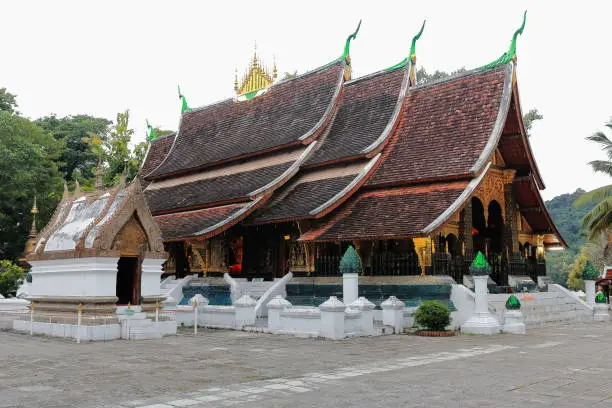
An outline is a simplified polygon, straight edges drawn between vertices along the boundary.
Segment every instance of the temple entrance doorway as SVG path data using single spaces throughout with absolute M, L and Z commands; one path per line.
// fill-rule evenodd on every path
M 140 263 L 138 257 L 120 257 L 118 262 L 116 286 L 117 305 L 125 305 L 129 304 L 136 305 L 140 304 L 140 283 L 139 275 Z

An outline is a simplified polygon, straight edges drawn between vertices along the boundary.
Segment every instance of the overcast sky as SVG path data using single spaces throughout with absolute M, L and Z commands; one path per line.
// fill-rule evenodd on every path
M 233 96 L 234 68 L 242 73 L 248 65 L 256 40 L 260 56 L 271 65 L 274 55 L 280 72 L 303 72 L 325 64 L 341 54 L 346 36 L 354 30 L 359 19 L 363 19 L 361 30 L 351 49 L 354 78 L 394 65 L 408 54 L 411 40 L 425 18 L 428 24 L 417 46 L 418 63 L 430 71 L 478 67 L 495 59 L 506 50 L 513 32 L 520 25 L 523 10 L 528 9 L 527 25 L 517 47 L 520 97 L 524 112 L 536 106 L 545 117 L 532 130 L 531 143 L 547 188 L 542 193 L 546 199 L 579 188 L 592 189 L 611 182 L 606 176 L 593 174 L 586 162 L 604 157 L 598 148 L 583 138 L 603 128 L 612 115 L 610 71 L 612 64 L 609 42 L 612 37 L 609 2 L 509 1 L 364 1 L 239 2 L 235 1 L 0 1 L 3 41 L 0 51 L 0 86 L 18 95 L 19 111 L 33 119 L 53 113 L 58 115 L 87 114 L 114 119 L 117 112 L 129 109 L 138 142 L 145 137 L 145 118 L 165 129 L 177 129 L 180 109 L 176 88 L 179 83 L 192 108 Z

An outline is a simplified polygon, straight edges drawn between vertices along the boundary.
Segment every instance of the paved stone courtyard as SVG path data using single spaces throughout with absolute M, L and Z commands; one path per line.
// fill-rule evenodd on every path
M 234 331 L 200 330 L 197 336 L 187 332 L 160 340 L 135 342 L 121 341 L 77 344 L 61 340 L 0 331 L 0 407 L 136 407 L 165 408 L 179 406 L 204 407 L 242 406 L 255 407 L 523 407 L 612 407 L 612 358 L 607 351 L 608 341 L 612 336 L 612 324 L 590 324 L 531 329 L 527 336 L 503 335 L 488 337 L 462 335 L 452 338 L 425 338 L 405 335 L 335 341 L 300 339 Z

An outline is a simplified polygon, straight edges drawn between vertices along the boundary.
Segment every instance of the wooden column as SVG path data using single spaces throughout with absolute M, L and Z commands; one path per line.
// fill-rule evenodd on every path
M 471 257 L 473 256 L 473 246 L 472 229 L 473 225 L 472 214 L 472 204 L 470 199 L 460 214 L 459 236 L 459 240 L 463 242 L 464 248 L 464 255 Z
M 505 208 L 504 233 L 504 245 L 507 250 L 510 257 L 517 255 L 519 251 L 517 214 L 513 183 L 509 182 L 509 183 L 504 184 Z

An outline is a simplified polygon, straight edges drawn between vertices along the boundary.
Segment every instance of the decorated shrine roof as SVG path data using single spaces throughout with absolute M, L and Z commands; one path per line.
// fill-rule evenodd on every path
M 155 220 L 158 224 L 161 230 L 164 240 L 170 240 L 198 236 L 201 238 L 205 238 L 214 233 L 218 233 L 230 227 L 242 219 L 241 216 L 263 202 L 261 198 L 252 202 L 227 205 L 199 210 L 179 212 L 179 213 L 156 216 Z
M 511 96 L 512 64 L 485 70 L 475 70 L 461 76 L 410 89 L 405 102 L 406 106 L 399 120 L 400 124 L 388 146 L 380 166 L 367 183 L 368 186 L 379 186 L 405 184 L 435 180 L 474 176 L 484 165 L 493 152 L 501 133 Z
M 238 101 L 231 99 L 200 108 L 194 109 L 183 114 L 178 134 L 172 148 L 163 163 L 146 177 L 150 179 L 196 170 L 215 164 L 283 148 L 293 145 L 305 144 L 317 137 L 331 118 L 342 86 L 345 61 L 339 60 L 321 68 L 286 81 L 282 81 L 268 88 L 266 92 L 252 100 Z
M 143 178 L 157 168 L 164 160 L 173 144 L 176 133 L 171 134 L 162 136 L 150 142 L 148 150 L 142 165 L 139 171 L 139 177 L 144 188 L 150 183 Z
M 47 257 L 64 258 L 80 257 L 80 253 L 84 251 L 91 256 L 100 256 L 115 255 L 114 239 L 131 218 L 135 218 L 147 239 L 147 251 L 159 253 L 159 256 L 165 256 L 159 230 L 148 209 L 138 179 L 127 187 L 121 186 L 99 191 L 84 193 L 77 189 L 74 194 L 65 193 L 49 223 L 37 236 L 34 252 L 28 255 L 28 259 L 39 259 Z
M 424 235 L 424 230 L 449 208 L 461 195 L 468 183 L 464 182 L 454 182 L 435 185 L 383 189 L 358 193 L 352 198 L 334 215 L 319 226 L 314 228 L 303 234 L 300 240 L 309 241 L 328 241 L 362 239 L 385 239 L 420 236 Z
M 382 71 L 366 77 L 351 81 L 345 84 L 338 110 L 330 131 L 325 137 L 320 146 L 306 162 L 304 166 L 315 165 L 356 156 L 363 156 L 374 151 L 377 147 L 381 147 L 391 134 L 407 90 L 408 84 L 408 65 L 392 71 Z

